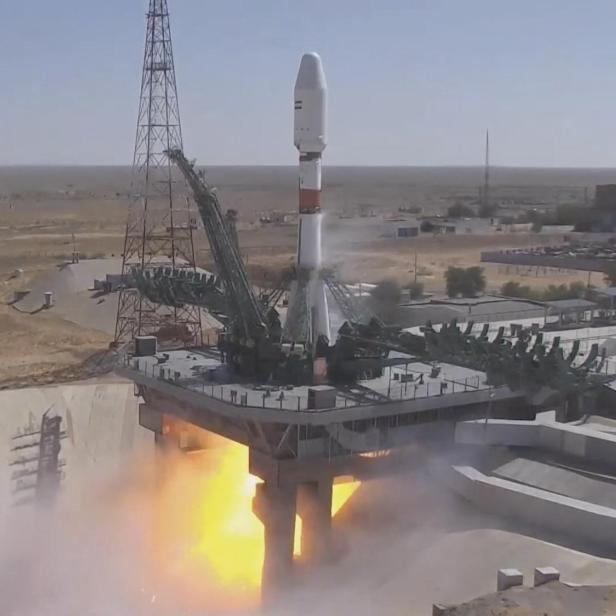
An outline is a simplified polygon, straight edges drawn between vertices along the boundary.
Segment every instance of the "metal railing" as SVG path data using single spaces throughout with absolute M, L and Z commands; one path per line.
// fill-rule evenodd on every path
M 125 368 L 139 372 L 146 377 L 162 381 L 169 384 L 234 406 L 293 411 L 309 411 L 317 412 L 330 409 L 311 409 L 308 404 L 308 396 L 292 394 L 283 388 L 274 386 L 257 386 L 253 389 L 239 388 L 232 384 L 224 384 L 209 382 L 197 376 L 187 376 L 164 365 L 150 362 L 143 358 L 124 356 L 123 363 Z M 480 376 L 467 377 L 463 380 L 437 379 L 430 379 L 428 373 L 423 373 L 426 378 L 424 382 L 412 381 L 401 382 L 391 379 L 380 387 L 369 387 L 375 392 L 375 400 L 351 393 L 337 392 L 335 408 L 347 408 L 439 397 L 454 394 L 479 392 L 490 389 L 489 385 L 481 382 Z M 387 399 L 376 399 L 380 395 Z

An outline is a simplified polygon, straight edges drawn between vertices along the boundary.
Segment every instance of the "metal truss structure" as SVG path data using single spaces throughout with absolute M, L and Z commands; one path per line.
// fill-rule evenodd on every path
M 125 237 L 122 272 L 125 283 L 120 291 L 114 342 L 119 345 L 129 342 L 137 335 L 155 334 L 163 344 L 167 341 L 180 342 L 187 347 L 202 344 L 201 313 L 200 307 L 190 304 L 172 306 L 153 302 L 128 283 L 134 270 L 143 272 L 153 267 L 167 266 L 195 268 L 195 253 L 193 234 L 196 222 L 191 213 L 184 183 L 175 177 L 173 166 L 165 154 L 168 150 L 183 147 L 167 0 L 150 0 L 147 16 L 147 28 L 137 128 L 133 164 L 131 199 Z
M 463 332 L 455 320 L 448 324 L 443 324 L 437 333 L 429 324 L 425 329 L 426 351 L 433 360 L 443 361 L 484 371 L 490 384 L 497 386 L 506 385 L 513 391 L 525 390 L 530 397 L 544 388 L 561 396 L 593 390 L 611 380 L 615 376 L 603 373 L 605 351 L 599 351 L 599 344 L 593 344 L 587 356 L 580 361 L 580 341 L 575 339 L 566 354 L 561 346 L 560 337 L 555 337 L 549 346 L 545 344 L 541 332 L 534 336 L 520 326 L 514 338 L 506 339 L 504 327 L 500 327 L 492 340 L 488 340 L 488 325 L 484 325 L 479 337 L 472 336 L 473 322 L 469 322 Z

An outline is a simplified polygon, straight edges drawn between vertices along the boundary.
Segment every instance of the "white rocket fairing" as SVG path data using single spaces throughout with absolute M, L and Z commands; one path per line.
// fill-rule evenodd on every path
M 315 53 L 307 53 L 302 56 L 294 91 L 294 143 L 299 152 L 299 222 L 297 260 L 298 277 L 308 274 L 308 287 L 305 294 L 298 293 L 299 277 L 294 294 L 297 302 L 302 295 L 307 300 L 311 327 L 310 337 L 314 342 L 322 335 L 330 339 L 329 317 L 324 283 L 319 274 L 322 263 L 321 242 L 321 155 L 327 144 L 327 87 L 320 56 Z

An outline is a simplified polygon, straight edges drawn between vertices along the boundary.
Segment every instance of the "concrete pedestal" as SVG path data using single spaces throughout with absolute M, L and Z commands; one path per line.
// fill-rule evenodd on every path
M 549 566 L 547 567 L 541 567 L 535 568 L 534 573 L 534 586 L 536 587 L 552 581 L 558 581 L 560 578 L 560 572 L 554 567 Z
M 497 591 L 503 591 L 513 587 L 523 585 L 523 574 L 519 570 L 511 568 L 504 569 L 499 569 L 497 573 Z
M 302 562 L 318 564 L 330 560 L 332 556 L 331 516 L 332 494 L 332 479 L 328 477 L 317 481 L 298 484 L 297 503 L 297 511 L 302 521 L 301 552 Z
M 262 575 L 262 603 L 266 605 L 276 599 L 289 584 L 291 580 L 293 564 L 293 552 L 296 506 L 296 486 L 292 484 L 280 486 L 276 485 L 271 482 L 266 482 L 256 486 L 256 492 L 253 502 L 253 510 L 264 525 L 264 561 Z

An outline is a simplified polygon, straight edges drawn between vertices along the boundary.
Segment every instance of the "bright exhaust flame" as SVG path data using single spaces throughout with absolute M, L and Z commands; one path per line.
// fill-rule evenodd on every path
M 159 491 L 159 505 L 156 509 L 156 568 L 161 579 L 159 586 L 173 586 L 175 597 L 179 587 L 186 602 L 185 609 L 205 608 L 229 611 L 258 606 L 260 599 L 261 575 L 264 557 L 264 538 L 263 525 L 252 510 L 252 502 L 259 479 L 248 473 L 248 447 L 213 435 L 208 435 L 208 449 L 189 455 L 180 455 L 168 463 L 166 477 Z M 337 513 L 359 486 L 359 482 L 343 476 L 334 482 L 332 498 L 332 516 Z M 301 519 L 297 515 L 294 542 L 294 555 L 301 555 Z
M 220 457 L 218 471 L 208 482 L 208 492 L 203 494 L 196 513 L 201 527 L 200 537 L 192 552 L 192 557 L 206 559 L 216 579 L 226 586 L 256 587 L 260 585 L 264 551 L 262 522 L 252 513 L 252 500 L 255 494 L 255 487 L 260 480 L 247 473 L 248 463 L 248 449 L 237 443 L 229 443 L 222 446 L 225 450 Z
M 293 552 L 294 557 L 298 557 L 301 556 L 301 550 L 302 528 L 302 520 L 300 516 L 296 514 L 295 519 L 294 539 Z
M 178 456 L 171 464 L 166 480 L 161 488 L 157 523 L 157 569 L 166 583 L 180 588 L 187 604 L 184 609 L 210 609 L 230 611 L 257 606 L 260 599 L 261 572 L 264 558 L 263 526 L 251 509 L 256 487 L 260 480 L 248 474 L 248 449 L 238 443 L 215 437 L 211 449 L 189 455 Z
M 335 516 L 351 497 L 361 484 L 361 482 L 353 479 L 352 477 L 340 476 L 335 479 L 332 492 L 332 516 Z

